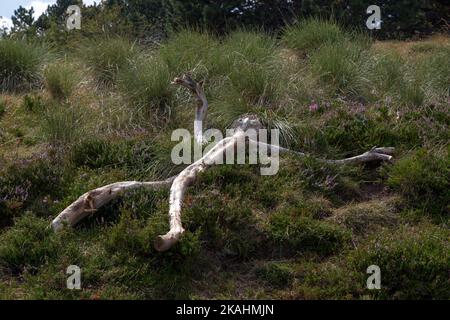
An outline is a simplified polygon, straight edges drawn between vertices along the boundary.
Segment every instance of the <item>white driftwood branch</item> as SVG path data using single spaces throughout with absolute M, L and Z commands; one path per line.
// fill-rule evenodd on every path
M 170 229 L 165 235 L 161 235 L 156 238 L 154 244 L 155 249 L 159 251 L 166 251 L 179 241 L 184 231 L 181 221 L 181 211 L 185 193 L 188 187 L 194 183 L 199 173 L 206 170 L 210 166 L 217 163 L 222 163 L 221 159 L 232 148 L 236 148 L 238 141 L 246 138 L 246 130 L 251 127 L 255 129 L 261 128 L 259 120 L 253 115 L 248 115 L 235 121 L 235 130 L 233 135 L 220 141 L 206 153 L 203 157 L 187 167 L 178 175 L 162 181 L 144 182 L 130 181 L 113 183 L 87 192 L 59 214 L 53 221 L 51 225 L 56 232 L 65 224 L 72 226 L 88 215 L 96 211 L 97 209 L 128 191 L 139 188 L 158 189 L 171 186 L 170 191 L 170 198 L 169 219 Z M 205 119 L 208 106 L 207 100 L 201 85 L 193 80 L 189 75 L 184 75 L 180 78 L 175 78 L 172 83 L 186 87 L 197 96 L 197 106 L 194 126 L 195 140 L 202 145 L 203 140 L 202 123 Z M 377 160 L 390 161 L 395 148 L 373 148 L 358 156 L 337 160 L 317 159 L 320 161 L 337 164 L 355 164 Z M 299 156 L 307 156 L 307 154 L 267 143 L 248 140 L 276 153 L 293 153 Z
M 391 147 L 381 147 L 379 148 L 375 147 L 370 150 L 360 155 L 355 156 L 347 158 L 335 160 L 316 158 L 318 160 L 326 163 L 335 164 L 355 164 L 376 161 L 391 161 L 395 148 Z M 261 142 L 251 141 L 258 143 L 259 147 L 264 146 L 266 150 L 270 149 L 272 152 L 275 151 L 279 153 L 292 153 L 298 156 L 303 157 L 309 156 L 308 154 L 278 146 Z
M 184 232 L 181 221 L 181 209 L 185 193 L 188 187 L 193 184 L 199 173 L 204 171 L 217 162 L 215 161 L 224 155 L 228 149 L 235 148 L 237 141 L 246 134 L 242 131 L 237 131 L 233 136 L 223 139 L 216 145 L 203 157 L 183 170 L 175 179 L 172 185 L 170 195 L 170 207 L 169 211 L 170 223 L 170 229 L 168 233 L 158 236 L 154 244 L 156 250 L 161 251 L 165 251 L 171 248 L 180 238 Z M 322 160 L 328 163 L 343 164 L 354 164 L 366 162 L 370 162 L 376 160 L 391 160 L 391 156 L 386 153 L 393 153 L 394 148 L 373 148 L 373 149 L 360 155 L 354 157 L 337 160 Z M 273 151 L 276 149 L 282 153 L 291 152 L 301 156 L 306 156 L 306 154 L 288 149 L 282 147 L 259 142 L 259 146 L 264 145 Z
M 176 77 L 172 82 L 172 84 L 180 85 L 189 89 L 195 96 L 197 101 L 197 105 L 195 114 L 194 127 L 194 137 L 198 144 L 203 145 L 203 127 L 206 121 L 206 116 L 208 108 L 208 102 L 206 96 L 202 87 L 202 83 L 198 83 L 192 79 L 189 74 L 185 74 L 181 77 Z
M 165 251 L 171 248 L 180 238 L 184 232 L 181 221 L 181 209 L 185 193 L 188 187 L 193 184 L 196 179 L 198 174 L 217 162 L 218 159 L 222 158 L 227 149 L 234 148 L 237 140 L 243 132 L 241 131 L 230 137 L 225 138 L 217 143 L 211 150 L 198 160 L 184 169 L 174 180 L 170 192 L 170 207 L 169 211 L 170 229 L 165 235 L 161 235 L 157 237 L 154 243 L 155 249 L 159 251 Z
M 163 181 L 147 182 L 130 181 L 118 182 L 103 186 L 87 192 L 81 196 L 74 202 L 60 213 L 51 223 L 51 227 L 56 231 L 60 230 L 64 225 L 73 226 L 85 217 L 97 211 L 99 208 L 122 195 L 126 192 L 139 188 L 144 188 L 154 190 L 170 186 L 175 177 L 171 177 Z

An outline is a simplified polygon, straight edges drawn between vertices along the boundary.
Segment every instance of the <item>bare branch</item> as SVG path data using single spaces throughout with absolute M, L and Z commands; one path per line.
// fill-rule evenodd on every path
M 170 186 L 175 177 L 172 177 L 162 181 L 149 182 L 127 181 L 114 183 L 91 190 L 82 195 L 78 199 L 65 209 L 52 221 L 51 226 L 55 231 L 60 230 L 65 223 L 69 226 L 73 226 L 85 217 L 97 211 L 101 207 L 114 199 L 119 197 L 129 191 L 140 188 L 144 188 L 154 190 L 162 188 L 166 188 Z
M 238 137 L 243 132 L 239 132 L 235 135 L 224 139 L 219 142 L 206 154 L 203 157 L 187 167 L 177 176 L 173 182 L 170 192 L 170 207 L 169 211 L 170 229 L 165 235 L 161 235 L 157 237 L 154 243 L 155 249 L 159 251 L 165 251 L 171 248 L 180 238 L 184 232 L 181 221 L 181 209 L 185 193 L 188 187 L 194 183 L 199 173 L 205 170 L 210 166 L 214 164 L 226 153 L 227 149 L 234 148 Z
M 381 161 L 392 161 L 392 155 L 395 149 L 392 147 L 383 147 L 379 148 L 375 147 L 370 150 L 360 155 L 355 156 L 348 158 L 333 160 L 324 159 L 316 158 L 317 160 L 333 164 L 355 164 L 374 161 L 378 160 Z M 307 154 L 282 147 L 262 142 L 257 142 L 259 146 L 263 146 L 268 149 L 272 151 L 277 151 L 281 154 L 282 153 L 292 153 L 298 156 L 305 157 L 309 155 Z M 253 142 L 257 141 L 252 140 Z
M 234 133 L 231 137 L 224 138 L 213 147 L 203 157 L 187 167 L 178 175 L 167 179 L 163 181 L 147 182 L 130 181 L 113 183 L 87 192 L 81 196 L 54 219 L 51 225 L 56 232 L 66 223 L 71 227 L 86 216 L 94 212 L 107 203 L 128 191 L 140 188 L 157 189 L 170 187 L 170 193 L 169 223 L 171 227 L 167 233 L 156 238 L 154 244 L 155 249 L 159 251 L 165 251 L 171 248 L 181 237 L 184 231 L 181 221 L 181 213 L 182 205 L 187 188 L 194 183 L 199 173 L 205 170 L 213 164 L 222 163 L 223 155 L 237 147 L 238 140 L 245 139 L 247 129 L 260 129 L 262 126 L 257 116 L 253 115 L 245 115 L 233 123 Z M 187 88 L 197 96 L 197 107 L 194 125 L 195 140 L 201 145 L 203 141 L 202 122 L 205 120 L 208 104 L 202 85 L 193 80 L 190 75 L 186 74 L 179 78 L 175 78 L 173 83 Z M 337 160 L 317 159 L 320 161 L 337 164 L 355 164 L 377 160 L 388 161 L 392 159 L 394 148 L 374 148 L 360 155 L 344 159 Z M 249 139 L 250 141 L 258 143 L 259 147 L 263 146 L 275 153 L 293 153 L 304 158 L 307 154 L 278 146 Z
M 203 126 L 206 122 L 206 118 L 208 107 L 208 102 L 205 94 L 202 87 L 202 84 L 197 82 L 191 78 L 190 74 L 185 74 L 181 77 L 176 77 L 172 82 L 172 84 L 180 85 L 187 88 L 196 96 L 197 102 L 197 106 L 195 115 L 194 128 L 194 133 L 195 139 L 201 146 L 203 143 Z

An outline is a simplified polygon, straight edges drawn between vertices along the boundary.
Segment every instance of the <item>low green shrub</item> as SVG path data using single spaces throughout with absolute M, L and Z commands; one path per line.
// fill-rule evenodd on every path
M 0 225 L 5 226 L 10 225 L 14 216 L 17 216 L 26 210 L 34 210 L 34 214 L 42 214 L 47 215 L 49 207 L 53 200 L 57 199 L 62 196 L 64 192 L 64 188 L 68 172 L 66 172 L 64 167 L 58 164 L 45 159 L 35 159 L 31 161 L 6 165 L 0 171 Z
M 14 227 L 0 234 L 0 273 L 6 274 L 11 273 L 19 273 L 27 269 L 34 269 L 38 268 L 42 265 L 49 262 L 56 257 L 58 245 L 54 232 L 48 226 L 48 221 L 35 217 L 30 214 L 27 214 L 18 219 Z
M 388 177 L 387 184 L 392 188 L 400 193 L 411 207 L 421 209 L 425 214 L 429 214 L 439 219 L 447 219 L 450 209 L 448 201 L 450 197 L 450 165 L 449 151 L 447 147 L 447 150 L 429 150 L 421 149 L 407 155 L 395 163 L 388 171 Z
M 71 160 L 76 167 L 85 166 L 94 169 L 109 166 L 113 167 L 127 162 L 128 158 L 132 156 L 130 154 L 131 147 L 129 147 L 124 143 L 114 143 L 107 140 L 103 140 L 89 139 L 90 140 L 85 140 L 73 146 L 71 153 Z
M 271 215 L 268 227 L 268 232 L 271 239 L 274 243 L 287 251 L 304 252 L 308 251 L 326 255 L 334 253 L 346 247 L 350 239 L 350 233 L 344 229 L 335 224 L 323 221 L 319 221 L 308 217 L 294 216 L 281 212 Z
M 255 273 L 258 277 L 270 286 L 277 288 L 282 288 L 288 286 L 292 282 L 293 278 L 293 273 L 291 269 L 287 266 L 280 263 L 270 262 L 260 267 L 256 268 Z
M 218 251 L 227 256 L 236 257 L 241 259 L 245 259 L 253 253 L 257 251 L 259 243 L 263 237 L 249 206 L 243 205 L 238 199 L 232 199 L 226 201 L 209 193 L 207 197 L 203 196 L 198 199 L 191 205 L 186 207 L 185 217 L 187 229 L 194 231 L 200 230 L 200 239 L 204 242 L 206 246 Z
M 371 290 L 371 294 L 380 299 L 450 299 L 450 281 L 449 277 L 450 251 L 448 251 L 450 232 L 446 229 L 433 226 L 421 225 L 416 227 L 402 227 L 394 232 L 387 230 L 374 238 L 366 245 L 351 253 L 348 259 L 349 264 L 360 273 L 361 286 L 365 285 L 367 277 L 364 273 L 369 265 L 378 265 L 381 270 L 381 290 Z

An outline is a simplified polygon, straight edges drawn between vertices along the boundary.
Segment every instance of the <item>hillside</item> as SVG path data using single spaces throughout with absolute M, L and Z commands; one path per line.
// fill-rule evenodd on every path
M 220 37 L 190 30 L 176 32 L 157 46 L 144 46 L 124 37 L 86 38 L 64 49 L 3 38 L 0 42 L 0 77 L 2 90 L 0 101 L 0 299 L 429 299 L 450 299 L 449 201 L 450 197 L 450 96 L 450 37 L 442 35 L 416 41 L 375 41 L 359 33 L 346 31 L 331 21 L 309 20 L 286 28 L 278 38 L 256 31 L 235 31 Z M 167 252 L 157 252 L 153 247 L 154 238 L 168 231 L 169 192 L 137 190 L 101 208 L 73 228 L 54 233 L 49 226 L 53 218 L 86 191 L 114 182 L 131 180 L 148 181 L 165 179 L 180 172 L 186 165 L 173 165 L 170 156 L 174 144 L 170 136 L 177 127 L 192 131 L 196 102 L 187 90 L 170 84 L 173 78 L 188 72 L 203 85 L 209 105 L 207 126 L 224 131 L 240 114 L 256 113 L 267 127 L 281 130 L 281 145 L 311 156 L 282 155 L 278 174 L 261 177 L 258 164 L 214 166 L 201 174 L 197 182 L 188 189 L 181 218 L 186 231 L 181 241 Z M 315 158 L 339 159 L 360 154 L 374 147 L 396 147 L 392 162 L 340 166 L 321 162 Z M 82 290 L 66 289 L 66 269 L 71 264 L 82 268 Z M 381 269 L 381 290 L 368 290 L 366 268 L 377 264 Z

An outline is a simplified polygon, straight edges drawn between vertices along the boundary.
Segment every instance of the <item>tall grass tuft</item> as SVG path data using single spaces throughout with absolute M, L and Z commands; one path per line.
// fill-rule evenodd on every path
M 293 49 L 307 53 L 309 53 L 317 49 L 326 44 L 333 44 L 342 43 L 346 38 L 346 34 L 336 22 L 332 20 L 325 20 L 317 18 L 312 18 L 303 20 L 295 24 L 286 27 L 283 33 L 282 39 L 286 46 Z
M 330 86 L 330 89 L 340 93 L 356 95 L 364 91 L 366 75 L 365 70 L 366 64 L 364 63 L 367 52 L 361 47 L 351 42 L 347 41 L 343 43 L 331 43 L 323 45 L 319 50 L 312 55 L 311 67 L 314 74 L 324 83 Z
M 404 79 L 403 75 L 405 71 L 405 66 L 406 62 L 399 54 L 395 53 L 390 53 L 380 56 L 375 56 L 374 59 L 373 79 L 376 87 L 378 91 L 382 94 L 394 94 L 403 84 Z
M 42 129 L 44 136 L 51 144 L 61 146 L 67 146 L 78 140 L 81 137 L 83 125 L 82 121 L 83 119 L 83 114 L 78 106 L 71 105 L 66 103 L 52 103 L 47 106 L 43 116 Z
M 87 64 L 93 71 L 100 84 L 106 85 L 110 85 L 116 82 L 118 72 L 127 65 L 128 61 L 136 55 L 138 51 L 134 43 L 124 38 L 109 38 L 90 40 L 86 40 L 81 49 L 81 54 Z
M 57 100 L 62 100 L 70 98 L 72 94 L 80 80 L 80 76 L 76 67 L 68 62 L 57 62 L 50 65 L 45 69 L 44 74 L 44 79 L 46 88 L 53 98 Z
M 421 63 L 421 67 L 424 73 L 424 77 L 423 77 L 428 84 L 428 89 L 431 89 L 432 93 L 436 94 L 437 96 L 441 96 L 448 97 L 450 94 L 450 46 L 447 46 L 434 51 L 433 51 L 431 56 L 427 56 Z
M 190 71 L 196 76 L 204 76 L 208 74 L 210 69 L 214 68 L 215 63 L 213 57 L 218 42 L 212 35 L 205 33 L 200 33 L 192 30 L 186 29 L 175 34 L 162 44 L 159 51 L 162 58 L 167 64 L 170 72 L 172 76 L 177 76 L 181 73 Z
M 9 39 L 0 39 L 0 83 L 1 87 L 0 91 L 16 91 L 26 89 L 30 89 L 37 81 L 40 64 L 45 55 L 45 50 L 41 45 L 31 44 L 21 41 L 17 41 Z
M 217 59 L 216 72 L 225 76 L 229 79 L 236 94 L 240 95 L 247 104 L 251 104 L 263 105 L 269 103 L 274 99 L 276 90 L 276 79 L 277 75 L 276 70 L 271 64 L 274 59 L 277 47 L 276 40 L 270 36 L 250 31 L 236 31 L 228 36 L 218 49 Z
M 170 81 L 169 69 L 166 63 L 158 56 L 144 56 L 144 55 L 131 62 L 129 67 L 121 71 L 118 77 L 118 83 L 119 87 L 123 93 L 132 103 L 136 107 L 147 112 L 157 113 L 165 110 L 171 98 Z

